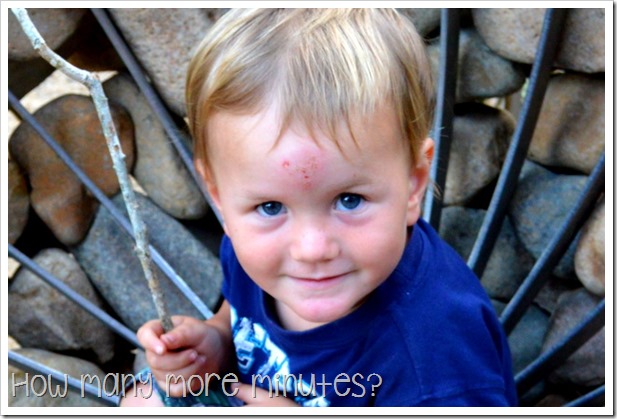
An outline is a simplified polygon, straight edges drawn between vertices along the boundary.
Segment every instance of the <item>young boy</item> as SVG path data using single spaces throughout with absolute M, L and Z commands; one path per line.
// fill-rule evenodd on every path
M 158 321 L 147 322 L 137 333 L 156 381 L 170 396 L 179 397 L 187 387 L 196 392 L 208 374 L 233 373 L 240 381 L 228 390 L 246 405 L 361 406 L 505 406 L 517 404 L 507 343 L 490 303 L 479 282 L 463 262 L 419 216 L 434 147 L 427 134 L 432 120 L 433 88 L 423 42 L 409 21 L 392 10 L 366 9 L 243 9 L 230 11 L 217 22 L 199 48 L 189 68 L 187 87 L 188 115 L 195 143 L 195 164 L 223 218 L 226 235 L 221 246 L 225 301 L 214 317 L 206 321 L 176 316 L 173 330 L 164 334 Z M 127 396 L 122 404 L 163 404 L 157 396 L 146 400 Z M 193 404 L 196 398 L 165 398 L 168 405 Z M 184 380 L 168 380 L 171 374 Z

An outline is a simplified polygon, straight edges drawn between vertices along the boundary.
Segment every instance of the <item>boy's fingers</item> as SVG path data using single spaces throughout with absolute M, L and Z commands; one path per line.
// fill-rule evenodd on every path
M 148 363 L 152 369 L 164 371 L 178 371 L 183 369 L 196 363 L 201 363 L 205 362 L 205 358 L 203 355 L 199 355 L 195 349 L 186 349 L 175 352 L 169 351 L 160 356 L 152 352 L 146 352 L 146 358 Z
M 165 334 L 160 320 L 151 320 L 142 325 L 137 332 L 137 338 L 144 348 L 160 355 L 164 354 L 165 352 L 183 347 L 190 347 L 191 345 L 186 342 L 187 333 L 178 333 L 178 330 L 182 331 L 182 329 L 186 328 L 191 322 L 187 320 L 186 316 L 172 316 L 172 322 L 175 328 Z
M 163 328 L 158 320 L 154 320 L 146 323 L 141 327 L 139 329 L 137 333 L 137 337 L 140 343 L 141 343 L 145 350 L 149 350 L 154 352 L 158 354 L 162 354 L 166 351 L 166 347 L 165 343 L 160 340 L 160 337 L 163 333 Z
M 173 350 L 183 348 L 192 348 L 196 347 L 203 342 L 209 328 L 202 321 L 189 321 L 186 319 L 180 319 L 175 325 L 174 329 L 161 335 L 160 337 L 161 341 L 165 344 L 168 350 Z
M 153 375 L 156 379 L 159 386 L 167 392 L 169 396 L 178 397 L 190 387 L 194 391 L 198 391 L 203 384 L 205 379 L 199 374 L 207 360 L 204 356 L 198 356 L 193 361 L 180 366 L 176 366 L 172 368 L 167 367 L 158 369 L 151 365 Z M 169 354 L 159 358 L 163 359 L 161 362 L 167 365 Z M 183 362 L 186 358 L 184 352 L 181 356 L 177 357 L 179 362 Z M 192 351 L 182 351 L 185 352 L 196 352 Z M 194 358 L 190 357 L 189 360 Z

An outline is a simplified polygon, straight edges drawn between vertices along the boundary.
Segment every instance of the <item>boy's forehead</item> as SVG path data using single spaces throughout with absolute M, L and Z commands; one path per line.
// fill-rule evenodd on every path
M 367 115 L 353 112 L 347 116 L 341 115 L 334 126 L 306 117 L 301 118 L 290 115 L 285 115 L 275 104 L 250 112 L 230 111 L 218 111 L 209 118 L 207 127 L 208 133 L 207 137 L 210 141 L 209 147 L 235 147 L 236 143 L 248 140 L 252 142 L 256 141 L 273 149 L 280 143 L 281 138 L 287 134 L 297 138 L 310 139 L 318 148 L 332 143 L 343 153 L 351 151 L 359 152 L 366 148 L 370 149 L 374 142 L 381 142 L 394 139 L 405 143 L 395 111 L 392 106 L 380 106 L 373 112 Z M 224 138 L 212 144 L 212 139 L 223 137 L 221 133 L 225 133 Z
M 281 132 L 281 121 L 275 117 L 276 112 L 265 112 L 249 114 L 242 114 L 230 112 L 220 112 L 212 119 L 209 160 L 213 175 L 226 177 L 233 173 L 260 173 L 274 183 L 284 179 L 300 191 L 308 191 L 320 184 L 331 182 L 340 175 L 339 169 L 356 179 L 360 179 L 368 166 L 373 167 L 376 160 L 388 165 L 399 159 L 405 159 L 409 164 L 409 154 L 408 145 L 401 140 L 392 115 L 379 113 L 372 118 L 362 121 L 358 120 L 350 128 L 355 132 L 341 130 L 336 139 L 322 130 L 312 129 L 301 123 L 292 124 Z M 257 178 L 250 176 L 243 181 L 245 188 Z

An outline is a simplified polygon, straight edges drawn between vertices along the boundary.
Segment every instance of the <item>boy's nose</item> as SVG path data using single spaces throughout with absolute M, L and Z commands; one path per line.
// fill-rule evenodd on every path
M 327 261 L 336 258 L 340 252 L 340 247 L 336 239 L 328 232 L 326 228 L 318 226 L 306 226 L 297 230 L 294 235 L 294 239 L 292 243 L 290 251 L 293 259 L 301 262 L 312 263 Z

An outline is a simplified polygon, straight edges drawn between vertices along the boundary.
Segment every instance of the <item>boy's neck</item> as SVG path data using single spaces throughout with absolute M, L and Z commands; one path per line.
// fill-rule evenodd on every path
M 304 331 L 309 330 L 322 325 L 322 324 L 307 321 L 299 316 L 285 304 L 278 300 L 274 300 L 274 311 L 277 315 L 279 324 L 286 330 L 295 331 Z
M 278 300 L 273 300 L 274 314 L 277 316 L 277 320 L 281 327 L 286 330 L 302 332 L 327 324 L 328 323 L 316 323 L 307 321 L 299 316 L 286 305 Z M 370 295 L 368 295 L 353 308 L 353 310 L 346 314 L 346 316 L 352 313 L 364 304 L 369 299 Z

